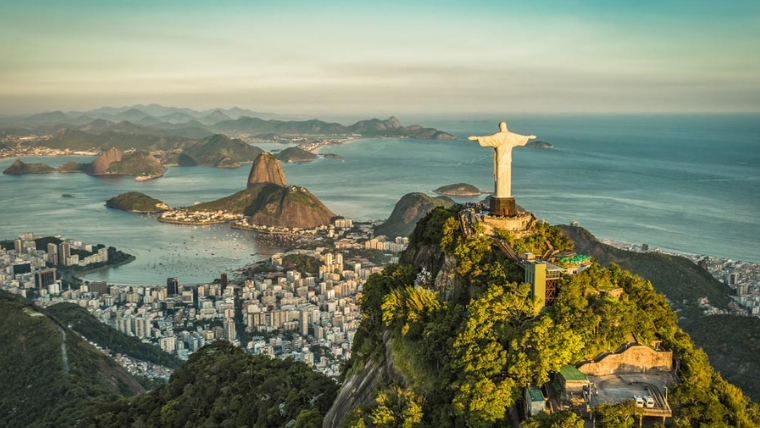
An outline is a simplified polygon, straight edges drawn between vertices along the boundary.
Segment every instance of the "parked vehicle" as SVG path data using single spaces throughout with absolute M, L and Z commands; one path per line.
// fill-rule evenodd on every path
M 653 408 L 655 407 L 655 403 L 652 397 L 651 396 L 647 396 L 645 397 L 646 407 L 649 408 Z
M 635 402 L 637 407 L 642 408 L 645 406 L 645 403 L 642 397 L 637 395 L 636 394 L 633 398 Z

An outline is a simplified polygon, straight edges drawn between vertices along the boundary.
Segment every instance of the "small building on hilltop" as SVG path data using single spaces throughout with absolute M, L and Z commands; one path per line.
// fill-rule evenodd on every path
M 525 388 L 524 392 L 526 408 L 526 415 L 534 416 L 541 412 L 546 410 L 546 399 L 543 394 L 539 387 L 534 386 L 530 386 Z
M 582 416 L 588 413 L 589 409 L 588 402 L 588 397 L 590 384 L 587 376 L 579 371 L 577 368 L 571 365 L 565 365 L 560 368 L 560 371 L 557 376 L 557 380 L 561 389 L 561 394 L 560 399 L 562 403 L 573 411 Z

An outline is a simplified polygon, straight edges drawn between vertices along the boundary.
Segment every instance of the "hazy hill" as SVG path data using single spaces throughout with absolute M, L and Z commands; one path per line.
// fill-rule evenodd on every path
M 196 117 L 183 112 L 175 112 L 165 115 L 159 117 L 162 121 L 173 124 L 179 124 L 184 123 L 195 120 Z
M 217 109 L 200 119 L 200 122 L 204 124 L 211 125 L 227 120 L 231 120 L 231 118 L 220 110 Z
M 276 158 L 282 162 L 289 163 L 299 163 L 310 162 L 318 158 L 318 156 L 310 152 L 297 147 L 289 147 L 274 155 Z
M 112 121 L 129 121 L 134 123 L 151 118 L 152 116 L 136 108 L 132 108 L 125 111 L 112 116 Z
M 263 151 L 257 147 L 252 146 L 238 139 L 231 139 L 223 135 L 215 134 L 185 148 L 182 152 L 183 157 L 171 160 L 182 165 L 204 165 L 218 167 L 237 168 L 244 162 L 252 162 Z
M 119 353 L 140 360 L 162 365 L 171 368 L 179 368 L 183 363 L 176 357 L 163 351 L 157 346 L 151 344 L 143 343 L 139 338 L 125 334 L 101 322 L 85 309 L 75 304 L 63 302 L 49 307 L 47 311 L 56 318 L 84 337 L 115 354 Z
M 115 147 L 121 150 L 136 149 L 159 150 L 170 150 L 183 147 L 195 142 L 190 139 L 181 137 L 165 136 L 108 131 L 98 134 L 71 129 L 61 129 L 53 135 L 53 139 L 37 141 L 34 145 L 59 149 L 68 149 L 84 151 L 105 149 Z
M 375 228 L 375 235 L 385 235 L 392 238 L 398 236 L 409 236 L 414 229 L 418 221 L 424 217 L 436 207 L 443 207 L 447 208 L 454 205 L 454 201 L 446 197 L 432 197 L 422 193 L 414 192 L 402 196 L 395 206 L 389 218 L 383 223 Z
M 0 425 L 6 428 L 68 426 L 73 426 L 75 421 L 90 413 L 96 404 L 113 401 L 122 395 L 127 396 L 142 392 L 143 388 L 119 365 L 83 340 L 75 333 L 43 311 L 23 302 L 0 293 L 0 385 Z
M 140 192 L 128 192 L 114 197 L 106 201 L 105 205 L 110 208 L 120 209 L 128 212 L 147 213 L 155 213 L 165 211 L 170 209 L 165 203 Z
M 24 163 L 21 159 L 17 159 L 16 161 L 3 171 L 3 174 L 10 175 L 36 174 L 49 173 L 53 173 L 58 172 L 58 169 L 42 163 Z
M 361 121 L 347 127 L 337 123 L 330 123 L 319 120 L 294 121 L 266 120 L 250 117 L 240 117 L 242 118 L 217 123 L 213 128 L 221 133 L 243 133 L 253 135 L 269 134 L 294 135 L 350 135 L 359 134 L 366 137 L 405 137 L 425 139 L 456 139 L 453 135 L 430 128 L 425 128 L 415 125 L 404 127 L 396 118 L 392 117 L 385 121 L 377 119 Z

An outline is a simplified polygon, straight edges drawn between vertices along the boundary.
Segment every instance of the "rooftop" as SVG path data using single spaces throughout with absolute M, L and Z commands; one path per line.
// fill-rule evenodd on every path
M 588 381 L 587 376 L 579 371 L 578 369 L 573 366 L 569 365 L 565 365 L 560 368 L 560 373 L 566 381 Z
M 541 402 L 545 400 L 543 394 L 539 388 L 535 386 L 530 386 L 528 390 L 529 390 L 529 394 L 532 402 Z

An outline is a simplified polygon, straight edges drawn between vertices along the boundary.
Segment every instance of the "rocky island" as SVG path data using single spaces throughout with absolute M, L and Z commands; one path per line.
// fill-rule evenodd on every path
M 105 205 L 110 208 L 118 209 L 135 213 L 157 213 L 169 210 L 170 208 L 166 203 L 140 192 L 129 192 L 114 197 L 106 201 Z
M 457 183 L 440 187 L 434 190 L 434 192 L 441 195 L 450 196 L 458 196 L 463 197 L 474 196 L 478 196 L 482 194 L 490 194 L 491 192 L 479 190 L 476 186 L 470 184 L 464 183 Z
M 544 141 L 537 140 L 535 141 L 530 141 L 524 146 L 528 148 L 547 149 L 554 149 L 553 145 L 549 143 Z
M 310 162 L 317 159 L 317 155 L 308 151 L 302 149 L 298 147 L 289 147 L 274 155 L 275 158 L 282 162 L 289 163 L 303 163 Z

